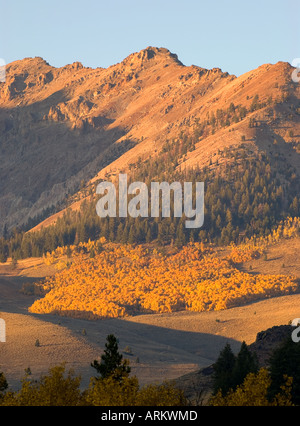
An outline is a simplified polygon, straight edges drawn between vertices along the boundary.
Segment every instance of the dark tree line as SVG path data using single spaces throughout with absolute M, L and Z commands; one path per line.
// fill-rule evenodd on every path
M 174 217 L 171 203 L 171 218 L 130 218 L 98 218 L 96 211 L 96 201 L 83 203 L 80 211 L 75 212 L 70 209 L 54 225 L 36 232 L 27 233 L 15 230 L 9 237 L 0 239 L 0 261 L 4 261 L 9 255 L 16 259 L 41 255 L 58 247 L 76 244 L 105 237 L 109 241 L 124 243 L 144 243 L 156 241 L 160 244 L 174 244 L 181 246 L 190 241 L 206 241 L 218 244 L 228 244 L 232 241 L 237 242 L 246 237 L 266 235 L 281 220 L 288 216 L 300 216 L 299 181 L 296 172 L 277 156 L 270 158 L 264 153 L 254 154 L 241 147 L 220 153 L 217 162 L 201 170 L 196 169 L 180 172 L 175 168 L 186 149 L 192 150 L 195 134 L 188 137 L 166 142 L 159 157 L 151 158 L 143 162 L 139 159 L 131 168 L 128 184 L 132 181 L 143 181 L 150 187 L 151 181 L 161 182 L 165 181 L 170 183 L 175 181 L 184 182 L 205 182 L 205 210 L 204 225 L 199 229 L 186 229 L 184 215 L 180 218 Z
M 215 396 L 219 390 L 224 397 L 231 389 L 234 391 L 241 385 L 246 377 L 250 373 L 257 373 L 259 369 L 259 365 L 256 353 L 250 350 L 244 341 L 237 355 L 233 353 L 230 344 L 226 344 L 223 350 L 221 351 L 217 360 L 213 366 L 213 393 Z M 272 352 L 267 362 L 267 368 L 270 375 L 271 383 L 268 389 L 268 399 L 271 401 L 279 394 L 286 381 L 286 377 L 292 377 L 292 386 L 291 393 L 292 403 L 298 406 L 300 403 L 300 368 L 299 364 L 300 348 L 300 342 L 294 342 L 289 334 Z
M 246 377 L 250 373 L 257 373 L 259 368 L 256 354 L 250 351 L 245 342 L 242 342 L 240 349 L 237 355 L 234 354 L 229 343 L 225 345 L 224 349 L 221 351 L 217 360 L 213 366 L 214 373 L 213 374 L 213 394 L 216 394 L 220 389 L 224 397 L 231 389 L 236 390 L 237 386 L 241 385 Z

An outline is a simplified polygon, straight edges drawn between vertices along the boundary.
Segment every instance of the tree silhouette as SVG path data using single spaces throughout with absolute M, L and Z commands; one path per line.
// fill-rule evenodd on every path
M 118 344 L 117 338 L 113 334 L 107 335 L 107 341 L 105 345 L 104 353 L 101 357 L 101 361 L 100 363 L 96 360 L 90 365 L 95 368 L 100 377 L 100 378 L 104 379 L 109 377 L 113 377 L 117 381 L 122 381 L 122 378 L 127 377 L 130 373 L 131 370 L 126 359 L 124 361 L 122 354 L 119 353 Z
M 249 373 L 258 373 L 258 364 L 256 355 L 250 352 L 245 342 L 243 341 L 239 352 L 236 357 L 233 353 L 229 343 L 228 342 L 221 352 L 216 362 L 213 367 L 214 369 L 214 385 L 213 392 L 215 396 L 221 389 L 221 393 L 224 397 L 230 390 L 235 390 L 238 386 L 242 384 L 244 380 Z
M 220 353 L 218 358 L 216 362 L 213 366 L 214 370 L 214 384 L 213 393 L 216 394 L 220 390 L 221 390 L 223 397 L 233 386 L 232 373 L 234 368 L 236 359 L 234 354 L 229 343 L 227 343 L 224 348 Z
M 271 381 L 271 385 L 269 391 L 269 397 L 271 398 L 280 391 L 281 387 L 285 381 L 285 376 L 291 377 L 293 378 L 292 385 L 292 402 L 298 406 L 300 403 L 300 365 L 299 361 L 300 357 L 300 342 L 296 343 L 289 336 L 278 348 L 274 350 L 269 360 L 269 365 Z
M 233 370 L 233 379 L 235 387 L 242 384 L 244 380 L 249 373 L 258 373 L 258 363 L 256 355 L 249 350 L 245 342 L 243 341 L 239 352 L 236 358 L 235 366 Z

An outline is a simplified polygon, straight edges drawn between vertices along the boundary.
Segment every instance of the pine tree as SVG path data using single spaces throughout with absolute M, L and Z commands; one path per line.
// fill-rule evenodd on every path
M 0 263 L 5 263 L 7 261 L 8 255 L 8 247 L 3 237 L 2 239 L 1 237 L 0 242 Z
M 258 362 L 255 354 L 251 353 L 244 341 L 243 341 L 239 352 L 236 357 L 232 351 L 230 345 L 227 343 L 223 350 L 221 351 L 218 359 L 214 365 L 214 387 L 213 391 L 215 395 L 220 389 L 223 396 L 225 396 L 231 388 L 234 392 L 238 386 L 242 384 L 246 376 L 250 373 L 258 373 Z
M 177 228 L 176 239 L 175 243 L 177 247 L 180 247 L 184 245 L 186 241 L 185 237 L 184 226 L 181 220 Z
M 68 244 L 66 251 L 67 258 L 70 259 L 72 256 L 72 250 Z
M 275 350 L 274 350 L 269 360 L 269 366 L 271 381 L 271 385 L 269 391 L 269 397 L 274 397 L 280 390 L 285 381 L 285 376 L 291 377 L 293 378 L 292 385 L 292 402 L 298 406 L 300 403 L 300 365 L 299 361 L 300 357 L 300 342 L 296 343 L 289 337 Z
M 214 378 L 213 393 L 216 394 L 220 389 L 223 396 L 232 388 L 234 384 L 232 374 L 235 364 L 236 359 L 234 354 L 229 343 L 227 343 L 224 348 L 220 353 L 218 358 L 216 362 L 213 366 L 214 372 Z
M 258 363 L 256 355 L 251 352 L 245 342 L 243 341 L 239 352 L 236 358 L 236 360 L 232 375 L 233 375 L 233 382 L 234 388 L 242 384 L 244 380 L 249 373 L 258 373 Z
M 1 395 L 6 391 L 8 387 L 8 383 L 5 377 L 3 372 L 0 372 L 0 397 L 1 399 Z
M 100 377 L 100 378 L 104 379 L 109 377 L 113 377 L 117 381 L 121 382 L 124 377 L 128 377 L 131 370 L 126 359 L 124 361 L 122 354 L 119 353 L 118 346 L 118 342 L 116 337 L 112 334 L 107 336 L 107 341 L 105 347 L 104 353 L 101 357 L 101 361 L 100 363 L 96 360 L 90 365 L 95 368 Z
M 131 224 L 129 233 L 128 238 L 128 242 L 129 244 L 133 244 L 136 243 L 136 229 L 134 225 L 132 225 Z
M 117 228 L 117 234 L 116 238 L 118 242 L 122 242 L 123 237 L 124 233 L 124 227 L 122 222 L 120 222 Z

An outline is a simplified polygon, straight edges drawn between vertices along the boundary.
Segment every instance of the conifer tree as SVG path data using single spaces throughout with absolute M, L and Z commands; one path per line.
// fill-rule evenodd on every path
M 246 376 L 250 373 L 258 373 L 258 363 L 255 355 L 253 353 L 252 354 L 243 340 L 239 353 L 235 356 L 228 342 L 220 353 L 219 357 L 213 367 L 214 369 L 214 394 L 216 394 L 220 389 L 223 396 L 227 394 L 230 389 L 235 390 L 238 386 L 242 384 Z
M 214 372 L 214 380 L 213 393 L 216 394 L 220 389 L 223 396 L 233 387 L 232 373 L 234 368 L 236 359 L 234 354 L 229 343 L 227 343 L 224 348 L 220 353 L 218 358 L 216 362 L 213 366 Z
M 119 353 L 118 344 L 117 338 L 113 334 L 107 335 L 107 341 L 105 345 L 104 353 L 101 357 L 101 361 L 100 363 L 96 360 L 90 365 L 95 368 L 100 377 L 100 378 L 104 379 L 109 377 L 113 377 L 116 381 L 120 382 L 124 377 L 128 377 L 130 373 L 131 369 L 128 364 L 127 359 L 123 360 L 123 356 Z
M 242 384 L 244 380 L 249 373 L 258 373 L 258 363 L 256 355 L 249 350 L 247 344 L 243 341 L 239 352 L 236 358 L 235 365 L 233 371 L 233 377 L 234 387 L 236 387 L 241 384 Z
M 284 384 L 286 376 L 293 378 L 292 385 L 292 402 L 298 406 L 300 403 L 300 365 L 299 361 L 300 357 L 300 342 L 296 343 L 289 336 L 278 348 L 274 350 L 269 360 L 269 366 L 271 381 L 271 385 L 269 391 L 269 397 L 273 397 L 279 392 L 282 385 Z
M 7 261 L 8 255 L 8 247 L 3 237 L 1 240 L 0 238 L 0 263 L 5 263 Z
M 3 372 L 0 372 L 0 398 L 7 389 L 8 387 L 8 383 L 5 377 Z

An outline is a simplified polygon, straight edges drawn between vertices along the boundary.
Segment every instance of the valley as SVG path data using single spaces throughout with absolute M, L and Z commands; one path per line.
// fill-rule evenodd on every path
M 164 380 L 177 379 L 181 376 L 194 372 L 213 363 L 227 342 L 231 344 L 233 350 L 238 351 L 243 340 L 248 344 L 255 341 L 257 333 L 275 325 L 287 324 L 299 316 L 300 294 L 293 294 L 270 298 L 223 310 L 203 312 L 182 311 L 134 315 L 119 318 L 88 320 L 50 314 L 35 314 L 27 311 L 30 306 L 37 297 L 21 292 L 24 283 L 32 282 L 57 273 L 54 264 L 47 266 L 42 258 L 19 260 L 13 267 L 10 262 L 0 265 L 0 289 L 1 293 L 0 316 L 6 321 L 7 333 L 7 342 L 0 345 L 1 368 L 13 388 L 17 388 L 26 368 L 30 368 L 34 378 L 48 371 L 48 367 L 64 362 L 70 368 L 82 376 L 82 386 L 86 387 L 94 372 L 89 364 L 95 359 L 99 360 L 104 348 L 106 336 L 112 332 L 118 337 L 123 356 L 129 359 L 133 374 L 137 375 L 141 384 L 160 382 Z M 269 244 L 267 251 L 267 260 L 259 258 L 240 264 L 242 269 L 254 274 L 282 273 L 300 279 L 299 264 L 299 236 Z M 40 346 L 34 346 L 38 338 Z M 282 268 L 283 261 L 286 267 Z
M 0 343 L 0 370 L 5 376 L 11 389 L 18 389 L 26 370 L 34 380 L 61 362 L 82 376 L 82 388 L 87 388 L 94 371 L 90 362 L 100 361 L 109 333 L 117 337 L 122 355 L 129 360 L 132 371 L 142 385 L 176 379 L 178 383 L 189 377 L 193 380 L 200 370 L 213 364 L 227 342 L 238 353 L 243 340 L 249 346 L 260 332 L 277 325 L 286 325 L 300 316 L 300 174 L 300 88 L 291 78 L 293 68 L 288 62 L 266 63 L 237 77 L 217 68 L 208 69 L 193 65 L 186 66 L 168 49 L 149 46 L 106 68 L 88 68 L 77 62 L 56 68 L 40 57 L 25 58 L 6 65 L 6 82 L 0 82 L 0 317 L 6 321 L 6 343 Z M 204 225 L 198 229 L 186 229 L 183 217 L 175 217 L 173 208 L 166 218 L 158 208 L 158 217 L 97 217 L 97 184 L 106 181 L 118 185 L 118 176 L 125 173 L 129 183 L 136 182 L 204 182 Z

